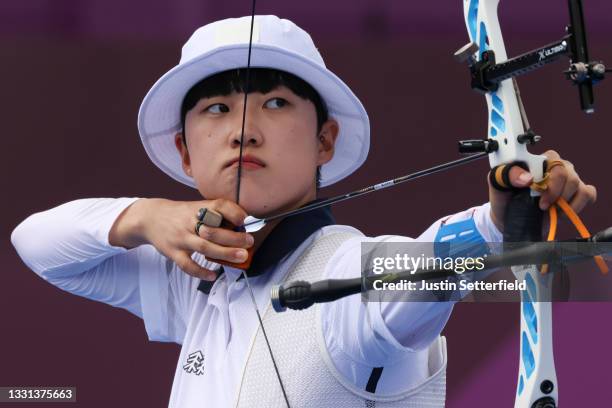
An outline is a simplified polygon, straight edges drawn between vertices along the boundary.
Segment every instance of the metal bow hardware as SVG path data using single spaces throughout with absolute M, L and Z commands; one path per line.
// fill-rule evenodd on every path
M 497 15 L 498 0 L 463 0 L 465 20 L 470 40 L 468 44 L 455 53 L 456 58 L 469 64 L 472 88 L 485 95 L 488 109 L 488 136 L 486 140 L 470 140 L 459 142 L 461 153 L 474 153 L 469 156 L 318 202 L 302 208 L 262 219 L 250 217 L 245 220 L 244 231 L 253 232 L 259 230 L 270 220 L 287 217 L 353 198 L 460 165 L 488 155 L 492 169 L 517 165 L 529 170 L 536 183 L 545 179 L 546 156 L 529 154 L 527 147 L 541 139 L 530 129 L 514 77 L 534 70 L 563 56 L 571 58 L 569 68 L 564 72 L 566 77 L 578 87 L 582 111 L 593 113 L 593 84 L 603 79 L 607 70 L 602 62 L 589 60 L 588 55 L 581 0 L 568 0 L 570 21 L 566 34 L 561 40 L 511 59 L 507 57 Z M 518 278 L 532 282 L 531 289 L 522 292 L 521 313 L 521 348 L 515 408 L 555 408 L 558 403 L 558 389 L 552 349 L 551 303 L 536 300 L 545 298 L 551 287 L 551 275 L 541 275 L 536 265 L 512 269 Z M 272 288 L 272 304 L 278 312 L 287 308 L 302 309 L 316 303 L 332 301 L 372 288 L 365 278 L 358 278 L 350 280 L 329 280 L 317 282 L 292 282 Z M 541 241 L 542 214 L 538 206 L 538 193 L 525 190 L 514 192 L 505 220 L 504 242 Z M 249 83 L 250 62 L 255 5 L 253 0 L 251 18 L 251 35 L 246 67 L 246 84 L 242 123 L 241 148 L 237 180 L 236 202 L 239 202 L 243 141 Z M 245 278 L 287 406 L 290 405 L 245 271 Z M 612 240 L 612 233 L 607 231 L 601 237 Z M 243 272 L 249 268 L 242 265 Z M 434 274 L 430 278 L 443 276 Z

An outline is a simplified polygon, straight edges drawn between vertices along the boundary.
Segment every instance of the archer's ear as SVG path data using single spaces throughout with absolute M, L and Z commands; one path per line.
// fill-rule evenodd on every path
M 332 119 L 328 119 L 322 126 L 318 136 L 319 140 L 318 147 L 318 158 L 317 165 L 322 165 L 330 161 L 333 157 L 335 149 L 335 145 L 336 139 L 339 133 L 339 126 L 337 122 Z
M 191 177 L 192 173 L 189 153 L 186 145 L 183 141 L 183 134 L 184 133 L 180 132 L 175 135 L 175 145 L 179 154 L 180 154 L 183 169 L 186 175 Z

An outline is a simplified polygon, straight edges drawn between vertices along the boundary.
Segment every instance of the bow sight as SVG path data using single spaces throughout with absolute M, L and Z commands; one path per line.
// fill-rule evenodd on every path
M 479 49 L 478 45 L 472 42 L 458 50 L 454 55 L 461 62 L 468 62 L 470 68 L 472 89 L 485 93 L 497 90 L 501 81 L 521 75 L 532 71 L 558 59 L 563 56 L 567 55 L 571 61 L 569 67 L 564 73 L 568 79 L 578 86 L 581 108 L 585 113 L 594 113 L 593 84 L 604 79 L 605 72 L 610 72 L 601 61 L 589 61 L 582 5 L 582 0 L 568 0 L 570 23 L 566 28 L 566 34 L 561 40 L 528 52 L 500 63 L 496 63 L 495 52 L 491 50 L 484 50 L 479 61 L 475 60 L 473 56 Z
M 594 104 L 593 85 L 604 79 L 606 72 L 610 72 L 601 61 L 589 61 L 585 27 L 582 6 L 582 0 L 568 0 L 570 23 L 565 29 L 567 33 L 561 40 L 528 52 L 500 63 L 496 63 L 495 51 L 491 50 L 482 50 L 480 61 L 473 58 L 479 50 L 478 44 L 471 42 L 455 52 L 454 56 L 460 62 L 467 62 L 470 69 L 472 89 L 482 93 L 497 91 L 500 82 L 535 70 L 564 56 L 569 56 L 570 64 L 567 70 L 563 72 L 568 80 L 578 87 L 581 108 L 584 112 L 589 114 L 594 112 Z M 459 142 L 459 153 L 495 152 L 498 148 L 498 142 L 492 139 L 486 140 L 465 140 Z M 526 130 L 525 133 L 517 136 L 518 142 L 522 144 L 534 144 L 542 138 L 535 134 L 530 128 L 519 96 L 519 105 Z M 516 94 L 520 95 L 515 81 Z M 487 36 L 485 43 L 490 44 Z

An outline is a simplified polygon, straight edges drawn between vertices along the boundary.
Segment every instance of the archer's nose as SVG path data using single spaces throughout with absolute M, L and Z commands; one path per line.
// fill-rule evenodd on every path
M 257 113 L 252 109 L 247 109 L 245 120 L 243 124 L 242 118 L 238 122 L 231 141 L 233 147 L 239 147 L 242 140 L 244 143 L 244 147 L 252 146 L 253 147 L 261 145 L 263 141 L 263 136 L 257 124 Z
M 251 132 L 247 132 L 245 128 L 244 136 L 241 131 L 235 134 L 232 143 L 232 147 L 237 147 L 241 145 L 241 141 L 245 142 L 244 143 L 244 147 L 251 146 L 260 146 L 262 139 L 257 133 Z

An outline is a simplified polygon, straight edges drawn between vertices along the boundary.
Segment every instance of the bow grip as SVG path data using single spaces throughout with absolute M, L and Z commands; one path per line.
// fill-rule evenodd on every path
M 204 225 L 211 227 L 222 228 L 237 231 L 244 231 L 244 228 L 236 226 L 223 218 L 222 214 L 219 213 L 210 209 L 206 209 L 206 214 L 202 221 Z M 223 260 L 207 257 L 207 260 L 222 265 L 241 270 L 248 270 L 251 265 L 254 252 L 254 247 L 247 248 L 248 255 L 245 261 L 241 263 L 235 263 Z
M 524 162 L 517 161 L 512 163 L 499 165 L 492 168 L 489 174 L 489 180 L 492 186 L 498 190 L 512 193 L 508 203 L 504 217 L 504 242 L 530 242 L 541 241 L 541 235 L 543 220 L 543 215 L 538 204 L 539 196 L 533 196 L 528 188 L 519 188 L 512 186 L 509 175 L 511 168 L 517 166 L 529 172 L 529 166 Z M 546 167 L 546 160 L 543 165 Z
M 532 196 L 529 189 L 521 189 L 523 190 L 514 191 L 506 208 L 504 220 L 504 242 L 537 242 L 542 240 L 543 213 L 538 206 L 539 196 Z

